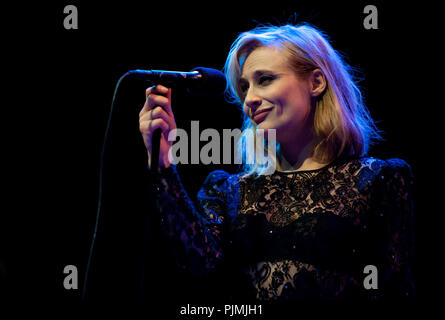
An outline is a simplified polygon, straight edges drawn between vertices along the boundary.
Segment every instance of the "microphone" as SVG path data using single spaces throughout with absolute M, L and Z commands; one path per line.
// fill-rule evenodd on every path
M 214 69 L 202 67 L 198 67 L 189 72 L 154 70 L 132 70 L 126 73 L 125 76 L 129 76 L 135 79 L 140 80 L 149 81 L 155 84 L 161 84 L 169 87 L 177 85 L 185 85 L 189 91 L 196 94 L 213 95 L 221 94 L 226 89 L 226 80 L 224 75 L 221 71 Z

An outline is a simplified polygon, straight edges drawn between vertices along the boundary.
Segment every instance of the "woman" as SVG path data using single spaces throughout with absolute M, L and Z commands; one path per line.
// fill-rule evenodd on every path
M 214 171 L 206 179 L 199 193 L 197 207 L 192 204 L 183 188 L 168 153 L 171 143 L 166 137 L 176 126 L 170 103 L 170 89 L 158 85 L 146 90 L 147 100 L 140 114 L 140 129 L 150 158 L 152 133 L 157 127 L 163 130 L 159 160 L 158 197 L 163 228 L 171 240 L 180 264 L 197 275 L 219 272 L 230 276 L 233 285 L 228 292 L 232 298 L 252 298 L 261 300 L 290 299 L 371 299 L 414 295 L 411 271 L 413 241 L 411 191 L 412 178 L 410 166 L 401 159 L 381 160 L 364 156 L 372 142 L 382 139 L 364 104 L 350 69 L 320 31 L 306 24 L 275 27 L 262 27 L 241 34 L 232 46 L 225 68 L 229 92 L 234 100 L 242 105 L 245 118 L 240 149 L 251 130 L 276 129 L 276 153 L 265 153 L 270 160 L 261 166 L 259 159 L 252 163 L 246 163 L 240 174 L 229 174 L 223 171 Z M 378 278 L 368 278 L 367 265 L 374 269 Z

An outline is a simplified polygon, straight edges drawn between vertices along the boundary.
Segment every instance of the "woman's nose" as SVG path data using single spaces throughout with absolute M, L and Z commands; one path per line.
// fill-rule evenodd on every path
M 260 105 L 261 105 L 262 101 L 260 97 L 259 97 L 249 90 L 249 91 L 246 96 L 245 101 L 246 106 L 251 110 L 252 115 Z

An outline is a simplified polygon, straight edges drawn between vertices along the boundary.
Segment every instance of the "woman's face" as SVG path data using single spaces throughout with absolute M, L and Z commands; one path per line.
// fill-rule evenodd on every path
M 285 52 L 279 49 L 272 47 L 258 47 L 248 55 L 242 67 L 242 73 L 239 85 L 244 97 L 244 111 L 260 129 L 276 129 L 276 139 L 281 143 L 293 141 L 309 131 L 312 132 L 313 123 L 311 117 L 311 95 L 309 80 L 300 79 L 290 67 Z

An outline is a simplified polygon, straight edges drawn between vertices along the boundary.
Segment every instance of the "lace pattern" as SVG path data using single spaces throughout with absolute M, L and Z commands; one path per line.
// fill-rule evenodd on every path
M 415 293 L 411 275 L 413 248 L 412 204 L 411 199 L 412 177 L 410 166 L 401 159 L 382 160 L 373 158 L 362 158 L 337 161 L 322 169 L 298 172 L 276 172 L 272 175 L 243 178 L 239 174 L 231 175 L 223 171 L 214 171 L 207 178 L 198 194 L 198 202 L 196 206 L 190 201 L 180 182 L 174 166 L 161 170 L 160 181 L 159 205 L 165 231 L 171 240 L 179 263 L 193 273 L 202 275 L 219 268 L 224 268 L 245 277 L 250 288 L 241 287 L 234 290 L 242 297 L 249 297 L 261 300 L 288 299 L 343 299 L 358 298 L 371 299 L 396 296 L 411 296 Z M 369 290 L 363 288 L 363 269 L 368 264 L 375 265 L 379 271 L 379 290 Z

